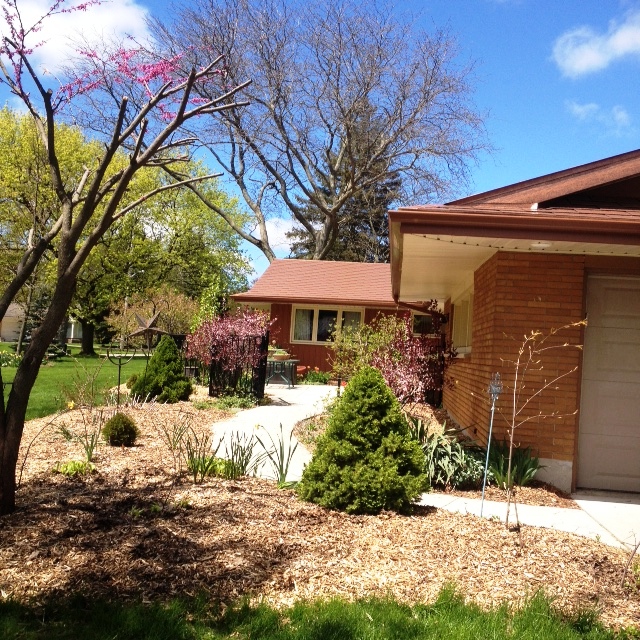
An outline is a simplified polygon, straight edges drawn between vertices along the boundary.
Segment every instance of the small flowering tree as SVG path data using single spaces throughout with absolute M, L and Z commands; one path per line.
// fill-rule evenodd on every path
M 208 366 L 214 357 L 226 371 L 231 371 L 247 366 L 258 366 L 256 352 L 244 352 L 234 348 L 234 339 L 255 336 L 261 336 L 265 334 L 272 322 L 267 312 L 245 308 L 233 314 L 212 318 L 201 323 L 199 327 L 187 338 L 186 358 L 193 358 Z
M 365 366 L 371 366 L 379 370 L 401 404 L 424 401 L 426 392 L 430 390 L 441 390 L 444 377 L 444 370 L 452 355 L 452 350 L 444 345 L 440 337 L 433 338 L 423 335 L 414 336 L 411 318 L 386 315 L 379 315 L 370 325 L 361 325 L 358 329 L 340 332 L 332 343 L 333 351 L 332 367 L 334 375 L 343 378 L 351 377 Z M 435 302 L 430 307 L 434 317 L 434 332 L 438 334 L 441 322 Z
M 15 473 L 28 400 L 45 354 L 69 308 L 76 286 L 78 274 L 91 252 L 108 230 L 130 211 L 158 193 L 203 180 L 212 176 L 187 177 L 178 181 L 170 180 L 134 198 L 129 195 L 137 175 L 147 170 L 174 166 L 187 160 L 189 139 L 180 134 L 182 127 L 200 117 L 245 105 L 234 101 L 233 95 L 246 84 L 228 88 L 220 58 L 182 74 L 178 64 L 179 56 L 162 60 L 140 45 L 117 46 L 108 51 L 99 51 L 86 47 L 78 52 L 84 62 L 67 71 L 64 79 L 55 90 L 47 88 L 33 61 L 34 52 L 40 45 L 38 35 L 45 21 L 53 15 L 89 10 L 95 1 L 69 7 L 57 0 L 44 15 L 29 25 L 20 10 L 19 0 L 2 0 L 0 52 L 0 81 L 32 117 L 44 155 L 56 202 L 45 214 L 33 217 L 31 229 L 25 229 L 24 250 L 13 270 L 13 277 L 0 294 L 0 320 L 47 252 L 55 247 L 56 263 L 55 283 L 50 305 L 42 321 L 33 333 L 5 403 L 3 384 L 0 388 L 0 516 L 15 510 Z M 64 179 L 65 155 L 60 152 L 56 132 L 57 122 L 68 118 L 81 123 L 83 114 L 93 113 L 100 126 L 92 129 L 102 139 L 101 151 L 79 176 Z M 202 99 L 196 90 L 205 86 L 211 98 Z

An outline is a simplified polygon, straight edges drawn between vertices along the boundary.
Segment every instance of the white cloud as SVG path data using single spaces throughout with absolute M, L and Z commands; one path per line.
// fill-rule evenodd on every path
M 108 0 L 103 3 L 80 10 L 54 15 L 44 21 L 41 30 L 30 35 L 27 44 L 32 47 L 44 43 L 35 48 L 32 59 L 38 67 L 43 67 L 55 75 L 64 63 L 69 61 L 77 49 L 74 43 L 83 42 L 94 44 L 113 38 L 122 39 L 129 35 L 139 41 L 149 40 L 149 35 L 146 25 L 147 9 L 131 0 Z M 29 27 L 45 14 L 51 5 L 51 0 L 24 0 L 19 3 L 23 24 Z M 7 32 L 6 22 L 2 21 L 1 26 L 3 35 Z M 72 7 L 79 2 L 72 1 L 64 4 L 68 7 Z
M 622 21 L 611 20 L 607 33 L 601 34 L 587 26 L 583 26 L 572 29 L 561 35 L 556 41 L 553 48 L 553 58 L 563 75 L 574 78 L 604 69 L 615 61 L 625 57 L 640 55 L 640 9 L 628 13 Z
M 619 105 L 606 109 L 595 103 L 587 103 L 583 104 L 573 101 L 567 101 L 565 104 L 567 111 L 572 115 L 580 122 L 590 124 L 596 124 L 605 128 L 610 133 L 620 135 L 631 128 L 631 117 L 625 108 Z
M 266 221 L 267 231 L 270 245 L 274 251 L 281 257 L 283 252 L 288 256 L 290 244 L 290 240 L 286 237 L 286 233 L 294 229 L 294 225 L 292 219 L 278 218 L 272 218 Z

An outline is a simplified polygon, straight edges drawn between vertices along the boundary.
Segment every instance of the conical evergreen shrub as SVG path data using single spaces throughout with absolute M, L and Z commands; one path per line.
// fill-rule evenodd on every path
M 365 366 L 352 379 L 331 415 L 327 429 L 318 441 L 315 454 L 304 472 L 297 491 L 301 498 L 329 508 L 357 514 L 375 514 L 384 509 L 405 512 L 410 511 L 412 504 L 429 485 L 423 472 L 425 457 L 420 445 L 410 437 L 408 427 L 400 406 L 378 370 Z
M 131 387 L 131 394 L 140 398 L 155 398 L 160 402 L 174 403 L 180 400 L 187 400 L 193 391 L 191 383 L 184 375 L 183 361 L 174 341 L 170 336 L 164 335 L 161 340 L 150 360 L 146 372 L 140 373 Z

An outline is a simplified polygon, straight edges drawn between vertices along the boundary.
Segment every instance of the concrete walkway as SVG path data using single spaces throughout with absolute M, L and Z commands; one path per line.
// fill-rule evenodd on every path
M 295 438 L 290 439 L 291 432 L 296 423 L 306 418 L 322 413 L 327 400 L 337 396 L 337 387 L 322 385 L 299 385 L 290 389 L 286 385 L 272 384 L 266 386 L 265 393 L 271 400 L 269 404 L 238 412 L 231 418 L 213 424 L 214 442 L 223 441 L 217 454 L 224 457 L 225 449 L 229 451 L 233 438 L 248 441 L 252 435 L 257 435 L 267 448 L 271 448 L 271 440 L 278 447 L 281 437 L 280 424 L 282 428 L 285 457 L 290 449 L 297 442 Z M 311 454 L 299 443 L 290 464 L 287 476 L 288 481 L 300 480 L 305 465 L 311 460 Z M 272 479 L 276 477 L 270 463 L 266 462 L 258 471 L 259 476 Z M 254 458 L 264 452 L 258 443 L 254 450 Z
M 640 538 L 640 495 L 599 492 L 598 496 L 585 492 L 580 492 L 572 496 L 581 509 L 576 509 L 523 505 L 517 504 L 518 518 L 522 524 L 560 530 L 595 539 L 610 545 L 632 549 Z M 481 500 L 434 493 L 424 495 L 419 504 L 440 508 L 452 512 L 480 515 L 481 507 Z M 482 516 L 489 518 L 498 518 L 504 522 L 506 515 L 506 503 L 485 501 Z M 512 524 L 516 522 L 514 510 L 512 505 L 509 519 Z
M 557 529 L 596 539 L 610 545 L 631 549 L 640 539 L 640 494 L 628 494 L 592 491 L 582 491 L 572 496 L 581 509 L 575 509 L 522 505 L 517 505 L 519 521 L 526 525 Z M 224 455 L 232 440 L 239 437 L 249 440 L 252 434 L 258 435 L 267 447 L 271 447 L 271 439 L 278 446 L 281 426 L 285 444 L 285 455 L 296 440 L 290 440 L 290 434 L 296 423 L 308 417 L 322 413 L 327 400 L 336 397 L 338 388 L 324 385 L 300 385 L 289 390 L 285 385 L 274 384 L 266 386 L 266 394 L 273 400 L 270 404 L 239 412 L 233 418 L 213 424 L 214 438 L 223 440 L 218 455 Z M 454 512 L 480 515 L 481 500 L 458 497 L 444 494 L 429 493 L 423 495 L 420 504 L 432 506 Z M 299 480 L 305 465 L 310 461 L 312 455 L 299 443 L 290 465 L 287 480 Z M 506 503 L 484 501 L 483 517 L 504 519 L 506 514 Z M 266 462 L 258 472 L 259 477 L 276 478 L 270 464 Z M 263 450 L 258 444 L 255 448 L 256 457 Z M 510 521 L 515 522 L 515 514 L 511 513 Z

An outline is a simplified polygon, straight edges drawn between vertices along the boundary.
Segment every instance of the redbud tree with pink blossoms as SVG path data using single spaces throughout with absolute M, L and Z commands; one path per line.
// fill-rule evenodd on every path
M 268 313 L 264 311 L 243 308 L 232 314 L 211 318 L 202 322 L 198 328 L 187 338 L 186 356 L 197 360 L 206 366 L 210 365 L 213 357 L 220 363 L 224 370 L 231 371 L 248 366 L 255 367 L 258 363 L 258 357 L 255 351 L 243 351 L 235 348 L 235 338 L 241 338 L 265 335 L 272 323 Z
M 180 53 L 169 59 L 156 57 L 153 52 L 134 42 L 96 49 L 86 46 L 78 50 L 78 59 L 50 89 L 46 84 L 54 76 L 43 76 L 36 68 L 35 57 L 42 44 L 39 35 L 47 21 L 55 15 L 91 10 L 96 1 L 69 6 L 64 0 L 56 0 L 47 12 L 32 23 L 27 23 L 18 0 L 2 0 L 2 32 L 0 44 L 0 82 L 23 106 L 32 118 L 45 154 L 47 167 L 56 196 L 56 207 L 40 217 L 35 216 L 11 280 L 0 293 L 0 321 L 5 317 L 9 306 L 46 254 L 55 248 L 56 262 L 55 284 L 51 303 L 41 323 L 33 334 L 5 398 L 4 385 L 0 385 L 0 515 L 14 512 L 16 504 L 16 467 L 28 401 L 44 356 L 68 310 L 75 289 L 78 274 L 90 253 L 109 229 L 133 209 L 164 190 L 179 188 L 213 176 L 201 176 L 168 182 L 134 199 L 130 192 L 136 175 L 146 168 L 176 168 L 189 159 L 189 145 L 194 141 L 180 132 L 182 127 L 202 117 L 246 105 L 234 99 L 235 94 L 247 84 L 228 86 L 223 59 L 212 59 L 203 66 L 180 72 Z M 80 122 L 95 123 L 91 130 L 103 141 L 102 154 L 74 180 L 65 179 L 64 154 L 58 149 L 55 124 L 66 121 Z M 123 152 L 127 154 L 128 162 L 121 162 Z M 216 97 L 202 99 L 203 92 Z M 94 118 L 82 118 L 83 114 L 92 114 Z

